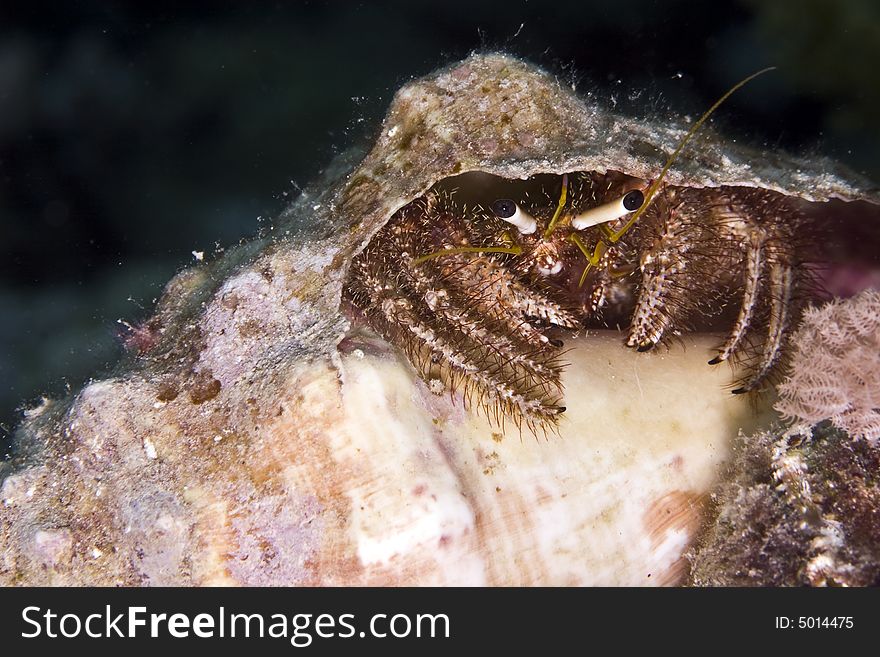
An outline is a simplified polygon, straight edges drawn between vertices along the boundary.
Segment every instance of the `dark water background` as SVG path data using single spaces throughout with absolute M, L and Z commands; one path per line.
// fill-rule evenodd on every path
M 117 319 L 135 322 L 146 316 L 166 280 L 193 260 L 192 251 L 210 252 L 254 234 L 337 152 L 370 137 L 395 89 L 408 80 L 480 49 L 500 49 L 529 58 L 602 101 L 636 115 L 697 115 L 738 79 L 769 64 L 780 68 L 735 95 L 718 114 L 715 127 L 740 138 L 801 153 L 820 152 L 837 158 L 876 180 L 880 179 L 880 4 L 874 0 L 745 0 L 733 3 L 689 1 L 568 1 L 323 3 L 130 3 L 93 1 L 0 4 L 0 456 L 9 430 L 41 395 L 57 396 L 107 369 L 120 354 Z

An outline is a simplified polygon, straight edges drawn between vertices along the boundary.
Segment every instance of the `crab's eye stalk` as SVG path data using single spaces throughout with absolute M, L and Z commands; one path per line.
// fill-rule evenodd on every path
M 534 233 L 537 228 L 537 222 L 533 217 L 521 208 L 511 199 L 499 199 L 491 204 L 491 210 L 495 216 L 516 227 L 520 233 L 526 235 Z
M 636 211 L 643 205 L 645 198 L 643 192 L 639 190 L 631 190 L 618 199 L 587 210 L 572 219 L 571 224 L 576 230 L 580 230 L 619 219 L 624 216 Z

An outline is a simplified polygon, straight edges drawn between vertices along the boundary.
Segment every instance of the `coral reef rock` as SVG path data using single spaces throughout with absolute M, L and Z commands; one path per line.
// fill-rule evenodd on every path
M 698 585 L 747 586 L 877 586 L 880 580 L 880 450 L 828 426 L 822 425 L 804 435 L 760 432 L 739 444 L 731 478 L 716 494 L 717 519 L 689 556 L 692 562 L 691 583 Z

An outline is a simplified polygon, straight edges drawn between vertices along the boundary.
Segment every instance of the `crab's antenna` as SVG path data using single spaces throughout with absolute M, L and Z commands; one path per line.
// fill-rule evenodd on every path
M 767 67 L 748 76 L 733 86 L 716 101 L 693 125 L 667 160 L 659 175 L 650 186 L 645 194 L 644 202 L 631 216 L 624 226 L 607 238 L 610 243 L 615 243 L 631 228 L 642 214 L 648 209 L 662 182 L 671 167 L 689 141 L 715 110 L 729 98 L 736 91 L 757 77 L 776 68 L 777 67 Z
M 548 226 L 543 235 L 543 239 L 548 239 L 551 235 L 561 215 L 566 202 L 568 186 L 568 178 L 567 173 L 562 176 L 562 183 L 560 195 L 558 202 L 557 208 Z
M 518 255 L 522 253 L 522 248 L 517 245 L 512 247 L 456 247 L 444 249 L 425 255 L 413 259 L 412 264 L 418 265 L 429 260 L 447 255 L 466 253 L 502 253 Z

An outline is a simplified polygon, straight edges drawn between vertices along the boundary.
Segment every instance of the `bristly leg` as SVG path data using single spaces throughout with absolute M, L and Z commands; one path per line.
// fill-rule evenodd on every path
M 644 352 L 654 347 L 666 336 L 690 329 L 695 318 L 712 313 L 718 304 L 718 291 L 722 285 L 719 276 L 722 255 L 717 227 L 702 195 L 687 189 L 673 188 L 667 190 L 643 218 L 638 234 L 640 255 L 641 285 L 626 344 Z
M 782 195 L 764 190 L 725 188 L 713 190 L 670 188 L 642 218 L 636 235 L 642 278 L 627 344 L 643 352 L 664 341 L 665 337 L 694 327 L 718 312 L 732 297 L 739 307 L 731 331 L 710 364 L 733 360 L 743 372 L 734 393 L 757 391 L 778 368 L 789 330 L 796 323 L 804 304 L 804 292 L 809 286 L 808 270 L 802 261 L 810 237 L 803 234 L 801 215 Z
M 490 418 L 501 422 L 505 417 L 538 429 L 554 425 L 562 411 L 560 344 L 534 323 L 576 327 L 578 321 L 536 281 L 523 280 L 506 265 L 504 257 L 472 253 L 451 253 L 441 258 L 423 260 L 418 256 L 449 250 L 491 245 L 492 234 L 447 195 L 431 193 L 399 211 L 355 260 L 343 294 L 377 332 L 402 350 L 427 382 L 438 382 L 443 389 L 462 393 L 467 404 L 482 408 Z
M 727 360 L 737 351 L 752 323 L 755 314 L 761 288 L 765 257 L 764 248 L 766 237 L 764 229 L 759 227 L 751 229 L 745 242 L 746 250 L 746 259 L 741 303 L 735 324 L 728 338 L 721 347 L 719 355 L 709 361 L 710 366 Z
M 769 297 L 769 316 L 767 334 L 757 367 L 753 371 L 744 385 L 733 392 L 740 393 L 751 391 L 764 380 L 775 364 L 780 354 L 785 336 L 785 332 L 789 325 L 790 306 L 792 298 L 792 271 L 788 265 L 776 262 L 770 266 Z
M 709 362 L 715 364 L 733 358 L 743 371 L 738 387 L 732 391 L 737 394 L 760 390 L 762 386 L 779 368 L 788 334 L 802 313 L 811 284 L 809 267 L 806 261 L 811 250 L 810 235 L 806 233 L 802 216 L 791 203 L 779 194 L 762 190 L 733 190 L 715 211 L 729 235 L 730 254 L 727 267 L 733 272 L 740 268 L 740 304 L 736 321 L 727 339 L 719 349 L 719 354 Z

